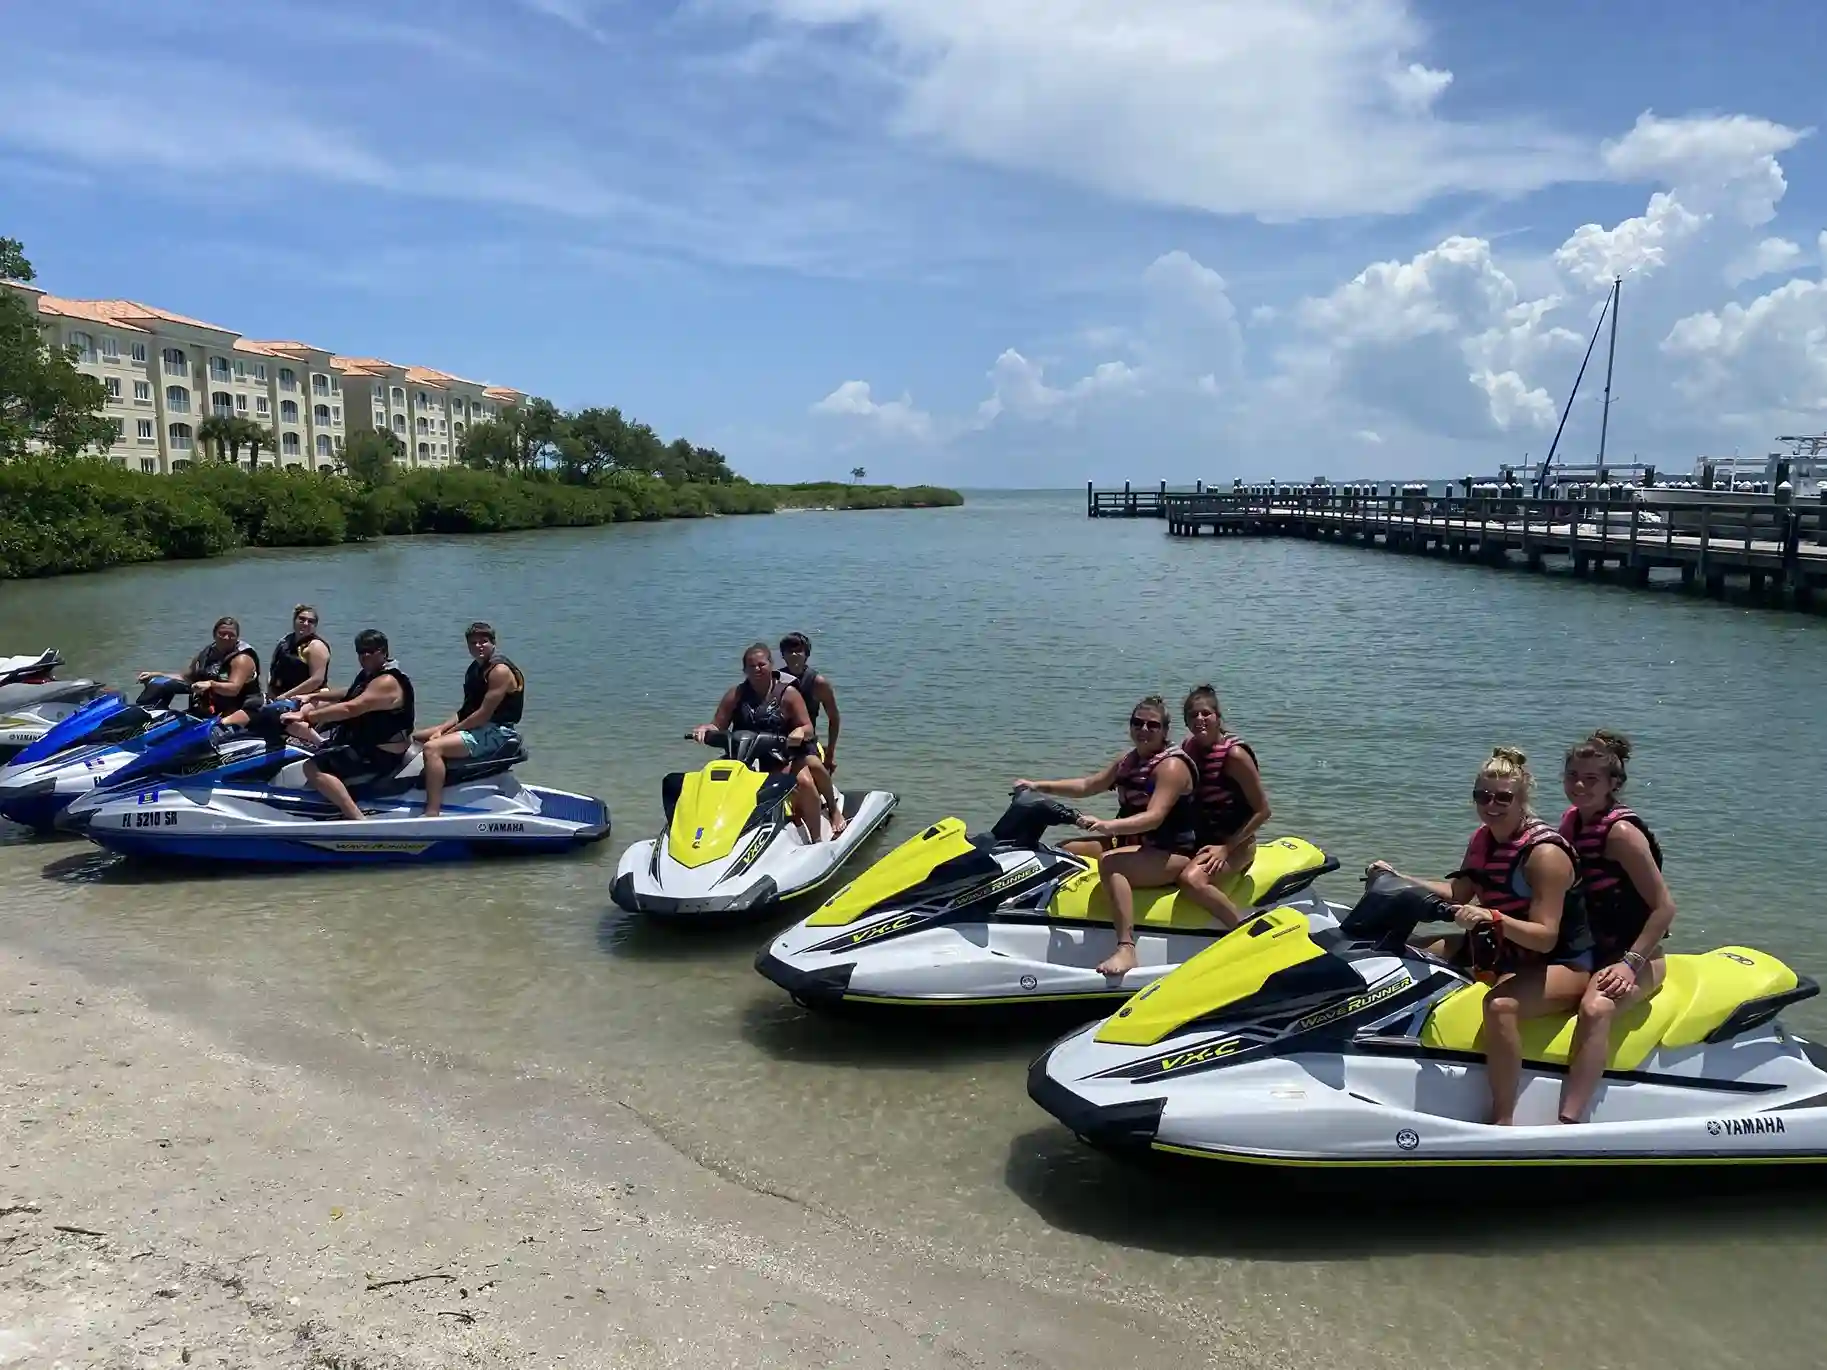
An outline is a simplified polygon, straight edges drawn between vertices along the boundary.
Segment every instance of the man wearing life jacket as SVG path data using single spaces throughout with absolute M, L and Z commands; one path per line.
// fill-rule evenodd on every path
M 1661 987 L 1666 967 L 1662 946 L 1676 915 L 1675 903 L 1662 874 L 1662 855 L 1657 839 L 1638 815 L 1618 801 L 1632 747 L 1625 736 L 1600 730 L 1568 750 L 1563 773 L 1564 790 L 1571 805 L 1563 814 L 1558 831 L 1574 847 L 1594 942 L 1597 969 L 1580 1001 L 1568 1069 L 1561 1091 L 1559 1120 L 1571 1124 L 1584 1119 L 1609 1057 L 1612 1024 L 1618 1012 Z
M 1454 902 L 1460 933 L 1434 943 L 1427 949 L 1468 967 L 1491 985 L 1484 1002 L 1486 1069 L 1494 1125 L 1512 1124 L 1522 1069 L 1521 1021 L 1569 1009 L 1579 1003 L 1591 978 L 1594 955 L 1579 888 L 1575 852 L 1568 840 L 1533 814 L 1529 806 L 1532 779 L 1522 751 L 1497 746 L 1474 780 L 1473 801 L 1482 825 L 1472 835 L 1461 867 L 1444 881 L 1413 881 Z M 1395 869 L 1378 860 L 1365 873 Z
M 743 679 L 723 694 L 711 723 L 694 727 L 690 736 L 703 743 L 711 732 L 738 730 L 782 736 L 791 750 L 815 742 L 815 732 L 802 695 L 775 670 L 772 649 L 764 642 L 755 642 L 745 650 L 742 661 Z M 795 784 L 791 803 L 793 815 L 807 841 L 814 842 L 824 837 L 821 815 L 829 822 L 833 838 L 844 828 L 843 818 L 836 805 L 822 795 L 809 769 L 788 756 L 769 768 L 774 771 L 792 769 Z
M 168 704 L 172 696 L 188 689 L 191 716 L 212 719 L 223 725 L 246 725 L 263 702 L 257 651 L 241 638 L 240 624 L 232 617 L 225 616 L 215 621 L 211 641 L 182 672 L 140 672 L 137 678 L 142 685 L 163 684 L 163 702 Z
M 1248 871 L 1256 855 L 1255 835 L 1271 816 L 1270 805 L 1253 750 L 1240 738 L 1225 729 L 1218 697 L 1210 684 L 1203 684 L 1190 691 L 1183 703 L 1183 717 L 1190 735 L 1180 746 L 1195 768 L 1194 800 L 1200 846 L 1192 861 L 1178 874 L 1181 889 L 1225 926 L 1236 926 L 1242 913 L 1214 882 Z
M 522 746 L 517 728 L 523 716 L 525 681 L 520 668 L 499 652 L 493 625 L 478 620 L 466 629 L 465 642 L 472 659 L 466 671 L 460 710 L 441 723 L 415 735 L 423 744 L 424 784 L 426 793 L 425 818 L 439 815 L 449 759 L 485 760 L 515 753 Z
M 813 728 L 813 741 L 795 754 L 796 767 L 805 767 L 817 787 L 825 810 L 833 816 L 833 837 L 841 832 L 845 824 L 836 797 L 831 774 L 836 768 L 835 750 L 840 728 L 840 717 L 833 689 L 827 677 L 809 662 L 811 643 L 807 634 L 795 632 L 782 638 L 779 645 L 783 664 L 782 676 L 803 699 Z M 821 709 L 829 715 L 828 740 L 821 750 L 817 742 L 817 728 Z
M 331 654 L 330 645 L 318 634 L 319 614 L 313 606 L 301 604 L 294 607 L 292 630 L 278 642 L 271 657 L 268 682 L 270 697 L 301 699 L 323 689 L 327 685 Z
M 1193 765 L 1179 749 L 1167 743 L 1167 709 L 1160 695 L 1150 695 L 1132 707 L 1129 723 L 1133 748 L 1095 774 L 1067 780 L 1016 780 L 1015 787 L 1066 797 L 1080 798 L 1115 789 L 1119 807 L 1115 820 L 1081 818 L 1080 824 L 1099 840 L 1062 843 L 1063 849 L 1098 859 L 1101 880 L 1112 908 L 1116 948 L 1098 968 L 1101 974 L 1120 977 L 1136 966 L 1134 889 L 1170 885 L 1191 860 L 1199 845 L 1192 791 L 1194 782 Z
M 412 740 L 416 700 L 412 682 L 390 655 L 387 637 L 376 629 L 365 629 L 356 636 L 354 643 L 359 672 L 346 690 L 321 690 L 282 720 L 293 735 L 322 749 L 304 763 L 304 779 L 335 806 L 343 818 L 358 822 L 364 815 L 350 793 L 350 786 L 391 772 L 399 767 Z M 326 726 L 333 728 L 327 737 L 318 730 Z

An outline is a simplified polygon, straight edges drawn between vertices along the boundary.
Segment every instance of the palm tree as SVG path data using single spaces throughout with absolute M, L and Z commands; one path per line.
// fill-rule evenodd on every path
M 196 432 L 196 441 L 202 447 L 211 452 L 215 461 L 235 461 L 239 443 L 233 418 L 220 415 L 213 415 L 199 422 Z
M 264 450 L 276 450 L 272 431 L 265 425 L 257 421 L 238 416 L 231 421 L 235 434 L 231 449 L 237 462 L 240 448 L 245 445 L 250 453 L 250 471 L 257 469 L 260 452 Z
M 851 477 L 853 482 L 858 482 L 865 478 L 867 474 L 866 469 L 860 465 L 851 469 Z

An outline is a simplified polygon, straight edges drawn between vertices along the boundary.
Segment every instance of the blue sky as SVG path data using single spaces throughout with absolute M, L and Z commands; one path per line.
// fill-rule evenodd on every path
M 21 237 L 53 293 L 135 298 L 262 335 L 435 366 L 580 404 L 605 403 L 724 451 L 755 478 L 817 478 L 865 465 L 873 478 L 975 485 L 1072 485 L 1089 479 L 1456 475 L 1545 450 L 1611 272 L 1626 275 L 1611 450 L 1683 469 L 1698 452 L 1767 451 L 1778 433 L 1827 430 L 1827 167 L 1818 135 L 1821 11 L 1805 2 L 1440 4 L 1382 0 L 687 0 L 309 0 L 242 5 L 59 0 L 8 19 L 21 51 L 0 88 L 0 233 Z M 1563 448 L 1586 457 L 1596 443 L 1596 405 L 1581 399 Z

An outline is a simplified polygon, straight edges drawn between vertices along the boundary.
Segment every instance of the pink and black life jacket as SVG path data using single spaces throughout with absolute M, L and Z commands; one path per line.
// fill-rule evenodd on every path
M 1664 863 L 1658 841 L 1642 819 L 1628 808 L 1617 804 L 1591 823 L 1583 823 L 1577 807 L 1569 807 L 1560 819 L 1559 832 L 1574 848 L 1594 943 L 1601 952 L 1615 956 L 1630 948 L 1641 934 L 1652 909 L 1623 867 L 1605 854 L 1609 833 L 1618 822 L 1635 826 L 1644 834 L 1658 869 Z
M 1129 817 L 1146 811 L 1154 791 L 1156 773 L 1163 762 L 1172 756 L 1185 764 L 1196 780 L 1197 766 L 1179 747 L 1169 746 L 1145 759 L 1133 749 L 1124 755 L 1117 764 L 1114 788 L 1118 799 L 1118 817 Z M 1157 828 L 1142 836 L 1146 843 L 1169 850 L 1189 853 L 1196 848 L 1195 802 L 1190 793 L 1181 795 Z
M 1451 874 L 1468 878 L 1474 885 L 1478 904 L 1513 919 L 1526 920 L 1534 898 L 1524 868 L 1533 849 L 1545 843 L 1559 847 L 1567 854 L 1575 869 L 1575 882 L 1565 896 L 1556 944 L 1551 951 L 1544 953 L 1520 947 L 1487 925 L 1474 929 L 1467 940 L 1475 967 L 1483 970 L 1504 971 L 1539 962 L 1561 962 L 1575 958 L 1593 946 L 1579 881 L 1579 856 L 1570 842 L 1539 818 L 1530 818 L 1510 840 L 1498 843 L 1487 826 L 1480 826 L 1470 839 L 1461 868 Z
M 1233 751 L 1240 749 L 1255 760 L 1253 749 L 1239 737 L 1226 733 L 1208 747 L 1190 738 L 1180 746 L 1194 768 L 1195 786 L 1196 824 L 1201 842 L 1211 844 L 1228 842 L 1250 819 L 1254 811 L 1240 784 L 1225 769 Z

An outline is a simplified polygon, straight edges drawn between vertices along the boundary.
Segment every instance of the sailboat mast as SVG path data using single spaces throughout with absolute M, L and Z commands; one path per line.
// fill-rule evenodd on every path
M 1602 474 L 1605 467 L 1609 409 L 1611 401 L 1613 370 L 1615 351 L 1619 297 L 1621 292 L 1621 277 L 1614 277 L 1613 289 L 1611 294 L 1610 327 L 1606 378 L 1601 423 L 1601 429 L 1597 463 Z

